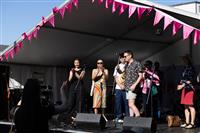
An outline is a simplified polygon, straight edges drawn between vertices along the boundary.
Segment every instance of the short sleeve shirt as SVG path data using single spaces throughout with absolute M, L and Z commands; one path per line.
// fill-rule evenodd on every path
M 132 64 L 126 66 L 125 73 L 125 88 L 126 90 L 130 90 L 130 88 L 137 80 L 139 76 L 139 74 L 142 70 L 142 66 L 141 63 L 135 60 L 131 63 Z

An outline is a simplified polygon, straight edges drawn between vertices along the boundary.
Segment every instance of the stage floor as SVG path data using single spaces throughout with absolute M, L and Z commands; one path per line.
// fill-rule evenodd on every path
M 106 128 L 102 130 L 85 130 L 77 128 L 73 128 L 65 125 L 63 126 L 59 126 L 51 125 L 50 128 L 50 133 L 136 133 L 134 132 L 128 131 L 124 131 L 123 128 L 123 126 L 121 125 L 114 126 L 113 124 L 107 124 Z M 158 124 L 157 127 L 156 133 L 200 133 L 200 127 L 199 127 L 192 129 L 186 129 L 178 127 L 173 127 L 171 128 L 167 127 L 167 124 Z M 11 127 L 12 124 L 13 126 L 12 122 L 0 121 L 0 133 L 8 133 Z M 142 132 L 137 132 L 140 133 Z
M 123 130 L 123 126 L 122 125 L 118 125 L 116 126 L 112 124 L 107 124 L 106 128 L 102 130 L 85 130 L 76 128 L 66 127 L 68 126 L 64 127 L 51 127 L 50 132 L 51 133 L 136 133 L 132 131 L 127 131 Z M 200 133 L 200 127 L 197 127 L 193 129 L 186 129 L 178 127 L 172 127 L 170 128 L 166 125 L 168 124 L 158 124 L 157 127 L 156 133 Z M 143 132 L 139 132 L 137 133 L 141 133 Z

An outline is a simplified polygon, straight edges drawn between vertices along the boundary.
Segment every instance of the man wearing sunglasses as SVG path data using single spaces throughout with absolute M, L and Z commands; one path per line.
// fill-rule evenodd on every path
M 135 92 L 136 87 L 142 78 L 142 64 L 141 66 L 140 62 L 136 61 L 134 58 L 133 52 L 129 50 L 128 50 L 124 52 L 124 57 L 127 64 L 125 71 L 125 82 L 126 98 L 127 98 L 130 111 L 130 116 L 134 116 L 135 114 L 135 117 L 139 117 L 140 115 L 139 111 L 135 104 L 136 96 L 137 96 L 136 91 Z

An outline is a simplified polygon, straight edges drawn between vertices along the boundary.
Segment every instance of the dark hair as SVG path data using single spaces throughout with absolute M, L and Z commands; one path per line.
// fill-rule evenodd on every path
M 124 53 L 129 53 L 127 54 L 131 55 L 132 59 L 134 57 L 133 52 L 131 50 L 128 50 L 124 51 Z
M 151 62 L 153 61 L 147 60 L 144 65 L 145 67 L 149 69 L 152 68 L 153 63 Z
M 119 58 L 123 58 L 124 57 L 124 53 L 120 53 L 119 56 Z

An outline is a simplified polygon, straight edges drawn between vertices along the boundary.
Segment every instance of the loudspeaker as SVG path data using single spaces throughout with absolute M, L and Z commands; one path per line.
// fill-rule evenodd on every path
M 157 129 L 155 129 L 156 127 L 154 123 L 153 125 L 153 119 L 149 117 L 150 118 L 144 117 L 125 117 L 124 119 L 123 128 L 126 130 L 130 130 L 136 133 L 150 133 L 155 130 Z
M 77 113 L 76 119 L 75 120 L 76 126 L 77 128 L 86 129 L 93 130 L 91 129 L 99 130 L 105 128 L 106 121 L 105 120 L 103 116 L 99 114 L 95 114 L 81 113 Z

